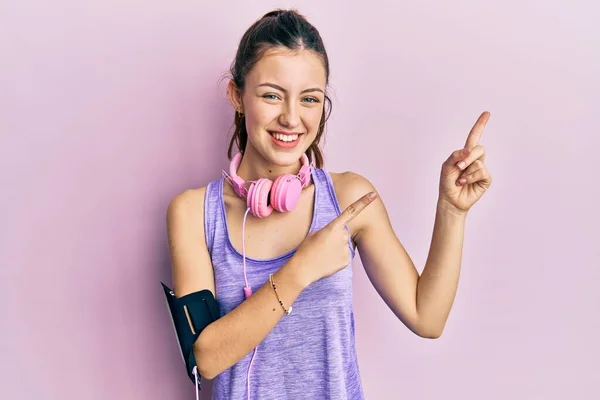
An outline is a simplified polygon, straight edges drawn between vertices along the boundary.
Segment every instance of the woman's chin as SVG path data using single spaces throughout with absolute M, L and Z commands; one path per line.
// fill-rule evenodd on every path
M 281 151 L 276 149 L 269 152 L 266 158 L 269 163 L 275 166 L 284 168 L 296 165 L 302 156 L 303 152 L 301 148 L 299 147 L 292 151 Z

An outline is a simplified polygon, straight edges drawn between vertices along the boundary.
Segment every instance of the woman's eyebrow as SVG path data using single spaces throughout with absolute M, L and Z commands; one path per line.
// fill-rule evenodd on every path
M 259 85 L 256 87 L 271 87 L 275 89 L 285 93 L 287 92 L 285 89 L 278 85 L 271 83 L 267 82 Z M 313 92 L 317 91 L 323 93 L 325 92 L 320 88 L 316 87 L 313 88 L 309 88 L 302 91 L 301 93 Z

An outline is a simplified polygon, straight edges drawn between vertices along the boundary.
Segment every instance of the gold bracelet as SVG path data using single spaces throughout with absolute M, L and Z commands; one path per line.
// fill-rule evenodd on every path
M 273 280 L 273 274 L 270 274 L 269 276 L 269 280 L 272 287 L 280 304 L 286 315 L 290 315 L 292 311 L 292 306 L 290 306 L 287 310 L 285 307 L 283 303 L 280 298 Z

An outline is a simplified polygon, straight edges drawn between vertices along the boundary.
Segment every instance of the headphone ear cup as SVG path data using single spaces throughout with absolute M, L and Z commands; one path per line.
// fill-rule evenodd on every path
M 286 174 L 278 177 L 275 181 L 271 189 L 271 206 L 276 210 L 280 212 L 289 212 L 295 208 L 299 200 L 302 189 L 302 184 L 296 175 Z
M 269 194 L 273 184 L 271 180 L 267 179 L 260 179 L 250 185 L 247 197 L 247 206 L 255 217 L 260 218 L 264 218 L 268 216 L 273 212 L 273 208 L 269 203 Z

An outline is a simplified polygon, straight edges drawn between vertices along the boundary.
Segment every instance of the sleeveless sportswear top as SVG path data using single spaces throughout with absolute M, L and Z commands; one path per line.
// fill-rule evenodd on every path
M 352 263 L 339 272 L 313 283 L 301 293 L 293 304 L 293 313 L 283 316 L 274 328 L 258 346 L 233 366 L 219 374 L 213 381 L 212 400 L 247 400 L 360 400 L 364 398 L 355 346 L 355 338 L 352 287 Z M 205 199 L 205 235 L 214 270 L 216 298 L 220 306 L 222 316 L 230 312 L 245 300 L 243 289 L 245 283 L 242 264 L 243 260 L 242 254 L 234 248 L 230 240 L 222 187 L 228 182 L 222 178 L 208 183 Z M 311 173 L 315 191 L 314 206 L 310 231 L 318 231 L 339 215 L 341 211 L 329 173 L 322 169 L 313 168 Z M 295 249 L 271 259 L 254 259 L 246 256 L 247 279 L 253 293 L 267 282 L 271 273 L 275 273 L 294 253 Z M 349 249 L 353 260 L 355 253 L 349 237 Z

